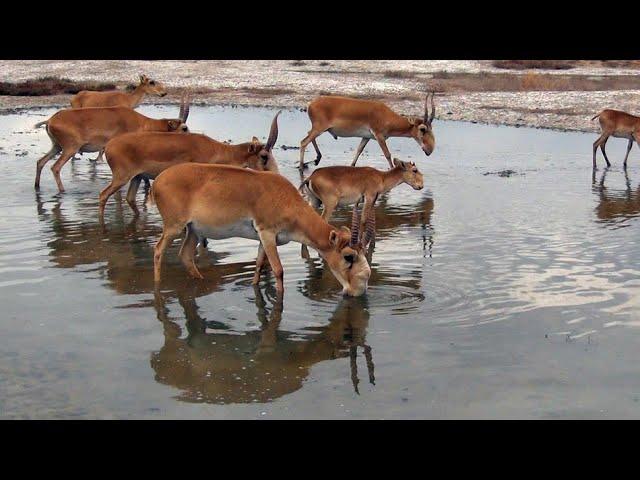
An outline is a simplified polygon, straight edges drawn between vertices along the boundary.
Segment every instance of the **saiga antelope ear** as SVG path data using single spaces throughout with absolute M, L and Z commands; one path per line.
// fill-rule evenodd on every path
M 398 160 L 400 159 L 394 158 L 393 161 L 394 166 L 402 168 L 403 170 L 407 170 L 407 166 L 405 162 Z
M 334 247 L 337 245 L 338 237 L 338 232 L 335 230 L 330 231 L 329 240 L 330 245 Z
M 253 154 L 258 152 L 260 148 L 260 143 L 258 138 L 254 136 L 253 135 L 248 151 Z

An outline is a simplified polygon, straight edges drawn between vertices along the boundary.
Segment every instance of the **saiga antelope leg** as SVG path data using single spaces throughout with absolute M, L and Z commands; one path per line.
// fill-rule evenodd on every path
M 600 148 L 602 152 L 608 167 L 612 166 L 611 165 L 608 159 L 605 149 L 605 147 L 609 137 L 607 135 L 600 144 Z
M 316 165 L 318 165 L 322 157 L 322 155 L 319 148 L 315 138 L 312 141 L 312 145 L 313 145 L 316 152 L 315 166 Z
M 161 269 L 162 259 L 167 246 L 169 246 L 174 239 L 180 235 L 185 225 L 177 226 L 170 226 L 164 225 L 163 232 L 161 237 L 154 249 L 154 281 L 156 284 L 160 282 L 161 278 Z
M 101 219 L 104 215 L 106 204 L 111 195 L 118 191 L 129 179 L 127 178 L 122 178 L 118 176 L 114 176 L 110 184 L 100 193 L 99 200 L 99 215 Z
M 355 166 L 357 161 L 370 139 L 368 138 L 362 138 L 362 139 L 357 149 L 353 160 L 351 164 L 351 166 Z
M 90 161 L 97 162 L 103 159 L 104 152 L 104 148 L 99 151 L 99 155 L 94 159 Z
M 260 230 L 258 232 L 262 246 L 266 254 L 268 260 L 271 265 L 273 273 L 276 279 L 276 289 L 279 293 L 284 291 L 283 280 L 283 268 L 281 264 L 277 250 L 276 241 L 276 235 L 270 231 Z
M 319 135 L 324 132 L 319 132 L 312 129 L 305 138 L 301 141 L 300 146 L 300 157 L 299 168 L 300 170 L 304 169 L 304 157 L 306 148 L 310 142 L 314 141 L 314 146 L 319 156 L 316 160 L 316 164 L 318 164 L 320 160 L 321 154 L 315 140 Z
M 137 192 L 139 188 L 140 184 L 142 180 L 142 175 L 136 175 L 130 182 L 126 197 L 127 202 L 135 214 L 138 215 L 139 211 L 135 201 Z
M 609 137 L 603 133 L 593 144 L 593 170 L 597 169 L 596 159 L 597 149 L 600 145 L 600 144 L 603 139 Z
M 190 275 L 195 278 L 202 279 L 204 278 L 198 269 L 195 263 L 195 255 L 198 242 L 198 238 L 194 231 L 192 226 L 189 223 L 186 228 L 186 236 L 178 254 Z
M 74 148 L 75 149 L 63 149 L 62 153 L 60 157 L 51 168 L 59 190 L 59 192 L 64 192 L 64 187 L 61 180 L 60 176 L 60 172 L 63 167 L 67 162 L 78 150 Z
M 328 223 L 334 211 L 338 204 L 338 203 L 337 199 L 326 199 L 326 200 L 323 204 L 323 211 L 321 215 L 323 219 Z
M 51 160 L 54 156 L 60 152 L 61 150 L 57 145 L 53 145 L 50 150 L 50 151 L 45 154 L 42 158 L 37 161 L 37 168 L 34 186 L 37 190 L 40 186 L 40 182 L 41 172 L 47 162 Z
M 259 245 L 258 252 L 256 260 L 256 266 L 252 283 L 253 285 L 257 285 L 259 283 L 261 272 L 265 262 L 266 254 L 261 242 Z
M 634 141 L 633 135 L 629 140 L 627 149 L 623 165 L 624 165 L 625 170 L 627 166 L 627 160 Z
M 386 144 L 385 138 L 383 136 L 379 135 L 375 135 L 375 137 L 382 150 L 384 155 L 388 162 L 391 170 L 392 167 L 393 169 L 393 164 L 391 159 L 391 155 Z

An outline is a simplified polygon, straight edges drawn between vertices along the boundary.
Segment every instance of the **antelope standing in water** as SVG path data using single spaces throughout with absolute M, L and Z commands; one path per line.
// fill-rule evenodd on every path
M 393 162 L 394 168 L 385 172 L 368 167 L 332 166 L 317 169 L 300 184 L 299 191 L 307 196 L 309 202 L 315 209 L 323 205 L 322 218 L 328 222 L 337 206 L 357 203 L 364 198 L 363 217 L 368 219 L 369 211 L 375 208 L 375 202 L 380 194 L 384 194 L 402 183 L 406 183 L 416 190 L 421 190 L 424 186 L 422 173 L 418 169 L 414 162 L 404 162 L 395 158 Z M 303 244 L 301 251 L 302 257 L 308 257 L 308 251 Z
M 593 120 L 598 118 L 601 130 L 601 136 L 593 143 L 593 170 L 597 169 L 596 158 L 597 148 L 600 147 L 608 168 L 611 165 L 605 151 L 605 146 L 609 137 L 624 138 L 628 139 L 628 145 L 623 165 L 626 170 L 627 164 L 627 160 L 634 141 L 638 142 L 640 139 L 640 117 L 632 115 L 622 111 L 606 109 L 590 119 Z
M 360 236 L 360 217 L 354 207 L 351 231 L 347 228 L 338 229 L 329 224 L 305 201 L 296 188 L 283 176 L 270 172 L 262 172 L 230 166 L 184 163 L 169 168 L 160 174 L 152 185 L 149 200 L 155 203 L 163 219 L 163 233 L 155 248 L 154 259 L 154 276 L 156 282 L 160 282 L 162 257 L 166 248 L 186 227 L 187 231 L 179 255 L 190 274 L 197 278 L 203 278 L 195 265 L 194 256 L 200 238 L 219 239 L 235 237 L 252 239 L 260 241 L 253 283 L 257 284 L 266 259 L 270 262 L 276 281 L 276 290 L 283 292 L 283 270 L 276 247 L 293 240 L 308 245 L 318 251 L 343 287 L 343 294 L 359 296 L 366 292 L 371 271 L 364 252 L 373 235 L 373 215 L 368 217 L 364 234 Z
M 140 80 L 138 86 L 131 92 L 117 90 L 105 91 L 94 91 L 84 90 L 79 92 L 71 98 L 71 108 L 104 107 L 113 107 L 117 106 L 135 108 L 140 104 L 145 94 L 153 94 L 163 98 L 167 93 L 165 87 L 159 82 L 149 78 L 145 75 L 140 75 Z M 99 161 L 103 156 L 105 150 L 100 150 L 99 154 L 95 161 Z
M 371 100 L 363 100 L 337 96 L 319 96 L 309 104 L 307 112 L 312 124 L 311 129 L 306 137 L 301 141 L 299 169 L 303 170 L 305 166 L 304 159 L 305 149 L 309 143 L 313 143 L 317 156 L 314 164 L 319 164 L 322 155 L 315 139 L 324 132 L 328 132 L 336 139 L 340 137 L 358 137 L 362 138 L 350 166 L 354 166 L 369 140 L 374 139 L 378 142 L 391 169 L 393 167 L 391 155 L 386 144 L 386 139 L 392 137 L 411 137 L 416 141 L 427 156 L 431 154 L 435 147 L 435 139 L 432 127 L 432 123 L 435 116 L 434 93 L 431 91 L 431 113 L 429 113 L 428 105 L 429 93 L 426 97 L 424 118 L 408 117 L 397 114 L 382 102 Z
M 39 124 L 46 123 L 46 130 L 52 144 L 50 151 L 43 156 L 37 163 L 37 169 L 35 183 L 35 189 L 39 188 L 41 172 L 46 163 L 61 152 L 60 157 L 51 168 L 60 192 L 65 192 L 60 176 L 60 172 L 66 162 L 78 152 L 93 152 L 102 150 L 110 139 L 124 133 L 136 131 L 155 131 L 160 132 L 187 131 L 185 111 L 189 111 L 184 99 L 180 109 L 180 118 L 170 119 L 153 119 L 139 113 L 127 107 L 94 107 L 62 110 L 56 113 L 46 121 Z
M 166 169 L 174 165 L 188 162 L 231 165 L 269 171 L 278 172 L 278 167 L 272 152 L 278 136 L 278 112 L 272 122 L 267 142 L 263 144 L 254 136 L 251 142 L 231 145 L 216 141 L 205 135 L 190 133 L 137 132 L 121 135 L 109 141 L 105 149 L 107 160 L 112 172 L 112 182 L 100 193 L 100 216 L 103 216 L 106 203 L 111 195 L 120 189 L 124 184 L 131 181 L 126 200 L 134 212 L 139 212 L 135 202 L 136 193 L 143 178 L 154 178 Z M 187 109 L 185 117 L 189 114 Z

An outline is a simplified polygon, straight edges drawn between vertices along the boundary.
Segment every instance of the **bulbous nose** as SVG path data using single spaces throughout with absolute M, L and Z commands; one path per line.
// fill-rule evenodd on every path
M 362 286 L 345 288 L 343 290 L 343 295 L 347 296 L 356 297 L 361 296 L 365 293 L 367 289 L 366 285 Z
M 424 154 L 425 153 L 428 157 L 433 151 L 433 149 L 429 147 L 423 147 Z

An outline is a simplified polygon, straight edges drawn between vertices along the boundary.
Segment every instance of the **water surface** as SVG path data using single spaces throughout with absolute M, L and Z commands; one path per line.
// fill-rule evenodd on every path
M 417 192 L 404 184 L 379 199 L 376 216 L 378 231 L 368 295 L 355 299 L 342 299 L 338 283 L 313 250 L 309 260 L 301 259 L 299 243 L 278 247 L 286 274 L 284 301 L 277 302 L 273 277 L 265 275 L 258 289 L 251 286 L 257 243 L 247 240 L 210 241 L 208 256 L 198 261 L 205 281 L 191 280 L 177 258 L 178 241 L 166 252 L 162 288 L 154 292 L 152 249 L 162 230 L 159 214 L 152 209 L 135 218 L 122 197 L 109 200 L 104 230 L 97 220 L 98 194 L 111 180 L 107 163 L 92 164 L 87 154 L 66 165 L 62 175 L 67 192 L 59 195 L 48 167 L 44 170 L 39 194 L 32 189 L 36 160 L 50 148 L 45 131 L 30 128 L 55 110 L 38 110 L 0 117 L 0 300 L 0 417 L 10 418 L 640 418 L 640 377 L 636 363 L 640 321 L 640 247 L 636 241 L 640 211 L 640 154 L 634 146 L 627 176 L 620 167 L 627 141 L 609 141 L 608 150 L 614 168 L 591 175 L 591 135 L 436 121 L 437 150 L 428 158 L 411 139 L 390 139 L 389 148 L 400 159 L 416 161 L 425 175 L 425 190 Z M 190 116 L 191 128 L 222 140 L 247 141 L 254 135 L 265 140 L 274 109 L 193 107 Z M 280 136 L 274 152 L 283 174 L 298 186 L 297 151 L 280 147 L 298 145 L 310 127 L 306 113 L 290 110 L 280 115 Z M 318 141 L 324 155 L 320 166 L 349 163 L 359 140 L 323 136 Z M 388 164 L 372 141 L 358 163 L 382 168 Z M 145 106 L 139 110 L 151 116 L 176 116 L 178 107 Z M 338 209 L 333 224 L 349 224 L 349 209 Z M 513 169 L 510 178 L 484 173 Z

